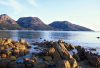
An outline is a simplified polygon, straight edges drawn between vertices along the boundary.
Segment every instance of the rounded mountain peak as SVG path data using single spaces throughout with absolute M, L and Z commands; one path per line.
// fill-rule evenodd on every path
M 8 19 L 12 19 L 6 14 L 2 14 L 1 16 L 0 14 L 0 19 L 7 20 Z
M 34 24 L 45 24 L 37 17 L 21 17 L 23 18 L 19 18 L 17 22 L 20 24 L 23 24 L 21 23 L 26 24 L 31 24 L 29 25 Z
M 55 21 L 51 24 L 57 24 L 55 23 L 60 24 L 73 24 L 71 22 L 67 21 Z
M 1 16 L 0 14 L 0 23 L 4 23 L 11 24 L 17 24 L 15 21 L 6 14 L 2 14 Z

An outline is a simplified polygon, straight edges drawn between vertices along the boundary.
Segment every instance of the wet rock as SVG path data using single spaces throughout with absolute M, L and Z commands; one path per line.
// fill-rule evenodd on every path
M 26 66 L 24 67 L 28 68 L 32 68 L 32 64 L 28 63 L 24 65 Z
M 0 62 L 0 68 L 7 68 L 7 63 L 5 62 Z
M 95 66 L 97 67 L 100 66 L 100 58 L 96 57 L 98 56 L 94 56 L 92 57 L 91 57 L 88 59 L 89 63 L 90 63 Z
M 74 47 L 76 46 L 71 45 L 73 44 L 64 43 L 65 46 L 68 51 L 70 51 L 76 48 Z
M 8 68 L 17 68 L 17 64 L 14 60 L 13 62 L 8 63 Z
M 36 56 L 30 59 L 34 60 L 35 63 L 39 58 L 39 56 Z
M 17 68 L 25 68 L 25 64 L 17 64 Z
M 10 56 L 16 56 L 17 58 L 26 54 L 30 52 L 29 51 L 28 48 L 29 50 L 28 46 L 29 48 L 29 43 L 27 42 L 23 39 L 20 40 L 20 42 L 9 39 L 5 38 L 0 38 L 0 54 L 1 58 L 10 58 Z M 6 54 L 6 55 L 5 56 L 5 54 Z
M 77 66 L 74 68 L 83 68 L 81 66 Z
M 50 55 L 52 55 L 55 51 L 55 49 L 53 48 L 49 48 L 48 53 Z
M 23 51 L 27 49 L 26 48 L 24 45 L 21 45 L 19 48 L 19 50 Z
M 56 66 L 58 68 L 71 68 L 70 64 L 68 60 L 62 60 L 58 61 L 58 62 Z
M 71 50 L 76 48 L 74 47 L 76 46 L 71 45 L 73 44 L 69 44 L 69 46 Z
M 48 65 L 44 62 L 34 62 L 33 66 L 35 67 L 33 68 L 48 68 Z
M 12 41 L 11 39 L 6 39 L 4 45 L 10 44 Z
M 96 48 L 90 48 L 90 51 L 96 51 Z
M 5 47 L 4 45 L 5 49 L 6 49 L 10 48 L 9 47 L 7 44 Z
M 30 46 L 30 43 L 29 42 L 25 42 L 24 45 L 26 46 Z
M 9 56 L 13 53 L 9 50 L 6 51 L 7 56 Z
M 80 58 L 78 54 L 77 53 L 73 53 L 73 58 L 75 58 L 79 63 L 80 59 Z
M 7 55 L 5 54 L 1 54 L 1 58 L 7 58 Z
M 25 40 L 21 38 L 19 41 L 20 43 L 24 44 L 25 42 Z
M 59 60 L 62 60 L 62 58 L 57 50 L 55 50 L 55 53 L 54 51 L 52 58 L 53 56 L 53 61 L 54 61 L 56 65 Z
M 73 58 L 72 57 L 69 61 L 69 62 L 71 66 L 71 68 L 76 68 L 78 66 L 77 61 Z
M 16 61 L 16 56 L 10 56 L 10 60 L 12 61 Z
M 57 55 L 59 56 L 53 56 L 53 60 L 55 58 L 54 62 L 55 60 L 56 62 L 55 61 L 56 65 L 56 66 L 61 64 L 60 63 L 59 61 L 61 61 L 62 67 L 59 68 L 73 68 L 74 68 L 78 66 L 77 61 L 74 59 L 65 46 L 65 43 L 60 41 L 59 43 L 55 43 L 55 46 L 54 47 L 56 51 L 54 52 L 59 53 Z M 74 47 L 73 46 L 73 48 L 74 48 Z M 58 58 L 60 59 L 57 59 Z M 65 60 L 66 60 L 66 61 L 65 62 Z M 59 63 L 58 64 L 58 62 L 59 62 Z M 69 65 L 66 65 L 67 64 Z M 67 67 L 67 66 L 68 66 L 69 67 Z
M 1 60 L 0 58 L 0 68 L 7 68 L 8 63 L 11 61 L 7 59 L 3 59 Z
M 24 62 L 26 62 L 30 60 L 29 58 L 24 58 Z
M 34 59 L 32 59 L 28 62 L 33 63 L 37 61 Z
M 61 40 L 58 40 L 58 43 L 63 43 L 65 41 Z
M 30 46 L 26 46 L 28 49 L 32 47 Z
M 0 50 L 3 50 L 6 49 L 2 46 L 1 48 L 0 46 Z
M 62 58 L 63 59 L 67 59 L 71 58 L 71 54 L 70 56 L 69 52 L 65 47 L 63 43 L 60 43 L 56 45 L 57 49 L 59 52 L 59 53 Z
M 14 48 L 13 51 L 15 53 L 19 53 L 21 51 L 17 48 Z
M 95 37 L 99 39 L 100 37 Z
M 46 39 L 43 40 L 46 41 Z
M 43 57 L 45 61 L 52 61 L 52 57 L 50 56 L 45 56 Z
M 80 60 L 82 60 L 86 59 L 85 48 L 84 48 L 81 46 L 76 46 L 76 48 L 78 52 L 78 54 L 80 58 Z
M 96 66 L 96 67 L 100 66 L 100 58 L 99 57 L 95 55 L 90 52 L 88 52 L 86 53 L 88 62 L 92 65 Z
M 35 59 L 25 58 L 24 59 L 24 63 L 27 64 L 31 64 L 37 61 Z
M 27 49 L 23 51 L 25 52 L 23 53 L 27 54 L 31 51 L 28 49 Z
M 38 47 L 34 47 L 34 49 L 40 49 Z

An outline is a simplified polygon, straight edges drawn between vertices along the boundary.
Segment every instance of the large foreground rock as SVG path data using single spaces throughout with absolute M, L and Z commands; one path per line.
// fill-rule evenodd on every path
M 69 52 L 64 45 L 63 41 L 59 40 L 58 42 L 53 44 L 53 46 L 55 49 L 55 53 L 53 53 L 53 57 L 55 57 L 53 59 L 56 64 L 56 67 L 59 68 L 75 68 L 80 66 L 78 65 L 76 60 L 72 57 L 72 54 L 71 56 Z

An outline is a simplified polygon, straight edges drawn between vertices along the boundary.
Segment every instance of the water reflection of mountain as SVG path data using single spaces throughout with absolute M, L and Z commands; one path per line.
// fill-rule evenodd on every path
M 31 39 L 35 39 L 40 38 L 42 34 L 40 33 L 42 32 L 29 32 L 31 31 L 24 32 L 20 32 L 19 30 L 18 35 L 18 37 L 23 38 Z
M 23 38 L 27 40 L 28 39 L 35 39 L 35 40 L 40 38 L 44 36 L 43 35 L 41 32 L 37 32 L 27 31 L 20 31 L 14 30 L 16 31 L 0 31 L 0 38 L 10 38 L 14 40 L 20 40 L 18 39 Z
M 1 31 L 0 32 L 0 38 L 10 38 L 12 33 L 11 32 Z
M 67 39 L 68 38 L 70 34 L 69 33 L 59 32 L 45 31 L 21 31 L 15 30 L 13 31 L 0 31 L 0 37 L 7 38 L 12 38 L 13 40 L 17 40 L 21 38 L 28 39 L 32 39 L 36 40 L 40 38 L 46 39 L 47 40 L 51 40 L 56 39 L 54 40 L 58 39 L 56 40 L 61 39 Z
M 10 30 L 7 31 L 0 31 L 0 38 L 10 38 L 14 40 L 19 40 L 17 39 L 23 38 L 27 41 L 29 42 L 34 41 L 43 41 L 44 39 L 49 40 L 57 41 L 57 40 L 61 39 L 69 43 L 72 43 L 76 45 L 84 45 L 88 46 L 86 45 L 91 46 L 99 46 L 100 44 L 100 40 L 95 37 L 100 35 L 100 32 L 87 32 L 83 31 L 85 32 L 81 31 L 35 31 L 31 30 L 33 31 L 29 30 L 30 31 L 26 30 L 24 31 L 20 30 L 22 31 L 16 30 L 8 31 Z M 41 38 L 43 39 L 40 39 Z

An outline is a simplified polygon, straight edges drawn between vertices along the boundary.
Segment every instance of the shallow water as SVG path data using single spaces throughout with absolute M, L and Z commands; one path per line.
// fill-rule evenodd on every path
M 100 36 L 100 32 L 96 32 L 82 31 L 40 31 L 26 30 L 6 30 L 4 31 L 0 31 L 0 37 L 3 38 L 1 37 L 6 38 L 10 38 L 14 40 L 19 40 L 17 39 L 23 38 L 27 41 L 31 43 L 31 42 L 36 41 L 43 41 L 44 39 L 49 40 L 51 40 L 56 41 L 60 39 L 65 41 L 69 43 L 71 43 L 75 45 L 80 45 L 88 47 L 98 47 L 96 48 L 100 47 L 100 39 L 99 39 L 95 37 Z M 41 38 L 43 39 L 40 39 Z
M 100 55 L 100 40 L 100 39 L 99 39 L 95 37 L 100 36 L 100 32 L 96 32 L 82 31 L 40 31 L 26 30 L 8 30 L 2 31 L 1 29 L 0 34 L 0 38 L 10 38 L 14 40 L 19 40 L 20 38 L 24 38 L 28 43 L 29 41 L 32 47 L 30 50 L 30 53 L 24 56 L 17 59 L 17 62 L 23 62 L 23 58 L 26 58 L 24 57 L 28 58 L 32 57 L 32 53 L 35 52 L 36 53 L 42 51 L 40 49 L 38 50 L 33 48 L 35 47 L 37 47 L 32 44 L 33 43 L 37 41 L 41 41 L 40 42 L 44 40 L 44 39 L 47 40 L 52 41 L 50 40 L 56 41 L 60 39 L 65 41 L 66 42 L 70 43 L 74 45 L 79 45 L 83 46 L 88 49 L 89 48 L 91 47 L 98 48 L 96 52 L 95 50 L 94 53 L 95 53 L 99 52 Z M 40 39 L 41 38 L 43 39 Z

